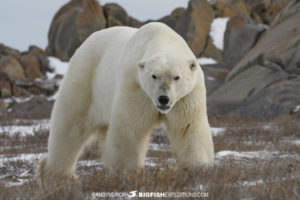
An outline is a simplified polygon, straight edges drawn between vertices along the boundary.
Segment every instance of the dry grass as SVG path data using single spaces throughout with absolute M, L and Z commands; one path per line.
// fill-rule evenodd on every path
M 19 160 L 6 160 L 0 167 L 0 177 L 6 176 L 0 179 L 0 199 L 41 199 L 91 199 L 94 192 L 128 192 L 132 191 L 145 192 L 207 192 L 209 195 L 207 199 L 300 199 L 300 145 L 291 141 L 300 141 L 300 126 L 298 119 L 288 118 L 283 118 L 270 121 L 258 121 L 236 118 L 228 119 L 214 118 L 210 120 L 212 127 L 226 127 L 227 131 L 214 137 L 215 151 L 231 150 L 239 152 L 254 152 L 258 151 L 277 152 L 276 156 L 268 157 L 242 157 L 238 158 L 228 156 L 216 158 L 216 165 L 211 168 L 202 168 L 192 171 L 179 168 L 175 162 L 169 162 L 172 155 L 169 149 L 167 136 L 156 131 L 152 137 L 151 143 L 155 144 L 162 150 L 151 149 L 147 155 L 148 160 L 152 160 L 155 166 L 147 165 L 140 174 L 111 175 L 98 164 L 89 165 L 78 164 L 77 169 L 78 179 L 51 186 L 46 190 L 41 190 L 35 181 L 32 181 L 33 170 L 35 162 L 31 162 Z M 2 133 L 0 142 L 1 146 L 12 146 L 11 150 L 0 148 L 0 155 L 10 157 L 22 153 L 37 153 L 45 151 L 48 134 L 47 130 L 38 130 L 34 136 L 23 137 L 16 135 L 12 137 Z M 97 146 L 93 146 L 79 158 L 84 162 L 88 160 L 93 161 L 98 157 Z M 13 180 L 22 178 L 29 181 L 24 184 L 8 187 L 6 182 L 17 182 Z M 12 148 L 20 145 L 25 147 L 19 148 Z

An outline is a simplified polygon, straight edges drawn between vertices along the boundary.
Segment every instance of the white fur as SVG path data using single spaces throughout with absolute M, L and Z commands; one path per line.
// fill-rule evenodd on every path
M 211 133 L 207 118 L 206 105 L 206 94 L 203 73 L 190 49 L 182 38 L 168 27 L 160 23 L 150 23 L 138 29 L 126 27 L 116 27 L 107 29 L 94 33 L 84 42 L 71 59 L 68 72 L 65 76 L 53 109 L 47 157 L 41 163 L 39 170 L 41 176 L 47 176 L 53 174 L 73 175 L 76 162 L 83 147 L 92 134 L 97 134 L 100 141 L 104 165 L 114 171 L 130 171 L 143 167 L 149 136 L 154 126 L 160 123 L 165 123 L 174 155 L 183 166 L 194 167 L 212 164 L 214 151 Z M 170 108 L 166 110 L 160 110 L 157 106 L 157 98 L 161 95 L 166 95 L 170 97 Z M 157 79 L 153 80 L 154 73 Z M 175 81 L 176 76 L 181 78 Z

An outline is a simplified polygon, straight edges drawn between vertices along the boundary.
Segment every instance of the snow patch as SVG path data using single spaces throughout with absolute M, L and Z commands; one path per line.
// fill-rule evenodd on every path
M 26 161 L 30 163 L 36 163 L 36 161 L 45 155 L 47 154 L 45 153 L 35 153 L 37 154 L 32 153 L 30 154 L 19 154 L 15 156 L 11 157 L 4 157 L 4 155 L 0 155 L 0 167 L 3 167 L 4 166 L 4 162 L 14 162 L 19 160 L 24 161 Z
M 216 64 L 217 64 L 217 61 L 211 58 L 207 58 L 203 57 L 202 58 L 198 58 L 198 63 L 201 65 Z
M 243 186 L 254 186 L 262 184 L 264 184 L 264 181 L 261 179 L 253 181 L 244 181 L 240 184 Z
M 227 23 L 229 19 L 228 17 L 223 17 L 221 18 L 215 18 L 211 24 L 209 36 L 210 36 L 213 42 L 213 43 L 218 49 L 223 50 L 224 46 L 224 34 L 226 29 Z
M 1 126 L 0 130 L 0 134 L 6 133 L 7 134 L 11 136 L 14 136 L 18 134 L 23 137 L 27 136 L 28 135 L 34 135 L 35 133 L 36 132 L 42 129 L 49 129 L 50 125 L 49 124 L 49 120 L 38 120 L 34 121 L 31 121 L 34 123 L 31 125 L 9 125 Z
M 67 73 L 69 63 L 68 62 L 64 62 L 59 59 L 55 57 L 48 57 L 50 67 L 53 69 L 53 72 L 47 72 L 47 76 L 49 79 L 53 79 L 57 74 L 64 75 Z
M 212 135 L 216 137 L 217 136 L 225 135 L 223 134 L 226 132 L 226 128 L 222 127 L 211 127 Z
M 295 113 L 299 111 L 300 111 L 300 105 L 298 105 L 294 108 L 293 112 L 295 112 Z

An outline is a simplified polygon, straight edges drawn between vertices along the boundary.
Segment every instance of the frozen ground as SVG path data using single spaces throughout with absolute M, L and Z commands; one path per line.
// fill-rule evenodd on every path
M 212 130 L 215 146 L 215 164 L 216 170 L 220 170 L 227 162 L 240 168 L 254 168 L 261 163 L 265 165 L 269 163 L 292 166 L 293 170 L 288 173 L 280 173 L 277 175 L 257 177 L 246 176 L 241 180 L 237 180 L 232 182 L 236 187 L 245 188 L 250 188 L 259 185 L 266 186 L 269 182 L 273 183 L 279 180 L 285 180 L 296 179 L 299 183 L 300 177 L 299 169 L 300 157 L 299 153 L 300 145 L 299 133 L 284 135 L 277 137 L 260 135 L 263 134 L 272 134 L 281 130 L 278 126 L 271 125 L 269 124 L 260 124 L 260 127 L 254 126 L 241 127 L 231 126 L 226 128 L 222 127 L 213 127 Z M 0 185 L 11 190 L 15 190 L 26 185 L 31 184 L 34 172 L 34 168 L 40 158 L 45 155 L 47 139 L 49 132 L 49 120 L 16 120 L 2 123 L 0 130 Z M 166 166 L 176 166 L 176 161 L 172 156 L 166 134 L 164 130 L 160 129 L 153 132 L 149 149 L 145 163 L 145 170 L 151 170 L 158 169 L 165 170 Z M 94 171 L 104 171 L 96 148 L 89 148 L 94 150 L 84 152 L 77 164 L 77 174 L 80 176 L 93 176 Z M 258 134 L 258 130 L 263 132 Z M 259 170 L 263 170 L 262 166 Z

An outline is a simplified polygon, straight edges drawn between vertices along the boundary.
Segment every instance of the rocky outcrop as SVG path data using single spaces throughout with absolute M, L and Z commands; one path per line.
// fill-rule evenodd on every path
M 240 61 L 230 73 L 227 78 L 229 80 L 233 79 L 236 76 L 243 71 L 255 64 L 272 65 L 285 70 L 290 73 L 300 74 L 299 57 L 300 59 L 300 25 L 299 21 L 300 17 L 300 12 L 298 12 L 293 15 L 289 17 L 284 20 L 279 22 L 275 25 L 271 26 L 269 30 L 263 35 L 255 45 Z
M 72 0 L 66 4 L 56 13 L 54 18 L 52 21 L 48 35 L 48 46 L 47 51 L 49 55 L 55 56 L 65 61 L 69 59 L 80 45 L 90 34 L 94 32 L 102 29 L 106 27 L 106 18 L 105 20 L 103 9 L 97 1 L 93 0 Z
M 0 60 L 0 73 L 3 73 L 7 75 L 10 79 L 15 80 L 24 80 L 25 78 L 24 70 L 21 65 L 17 59 L 11 56 L 2 56 Z
M 300 80 L 300 24 L 298 23 L 300 16 L 300 1 L 291 1 L 289 5 L 281 11 L 271 24 L 268 30 L 263 33 L 257 39 L 236 41 L 235 45 L 238 55 L 243 48 L 244 43 L 251 42 L 248 46 L 250 50 L 243 51 L 243 55 L 239 56 L 237 64 L 233 64 L 234 68 L 230 71 L 225 80 L 223 85 L 214 90 L 208 97 L 208 109 L 210 113 L 217 114 L 228 114 L 252 117 L 261 118 L 266 118 L 275 117 L 282 114 L 292 114 L 300 116 L 299 111 L 295 109 L 300 103 L 300 92 L 299 88 Z M 227 50 L 232 52 L 234 51 L 224 48 L 224 60 L 231 58 L 230 54 L 226 54 Z M 229 23 L 227 33 L 233 26 Z M 238 36 L 231 38 L 238 40 Z M 250 45 L 254 45 L 251 49 Z M 234 20 L 235 17 L 230 20 Z
M 37 47 L 31 46 L 27 52 L 23 52 L 21 53 L 18 51 L 0 44 L 0 98 L 9 98 L 13 96 L 18 97 L 26 97 L 37 94 L 52 95 L 57 89 L 56 83 L 52 83 L 52 86 L 42 79 L 46 79 L 46 72 L 50 70 L 48 60 L 46 55 L 44 51 Z

